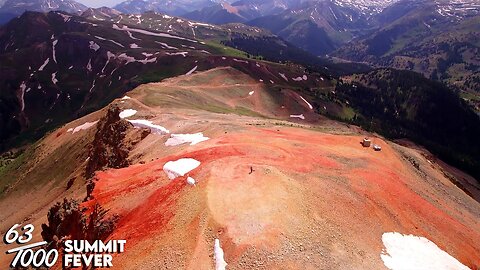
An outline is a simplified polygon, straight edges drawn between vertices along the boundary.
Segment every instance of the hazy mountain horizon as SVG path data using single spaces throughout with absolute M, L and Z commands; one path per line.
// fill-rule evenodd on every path
M 124 1 L 122 0 L 78 0 L 78 2 L 83 4 L 89 7 L 93 7 L 95 8 L 104 6 L 111 7 L 112 7 Z

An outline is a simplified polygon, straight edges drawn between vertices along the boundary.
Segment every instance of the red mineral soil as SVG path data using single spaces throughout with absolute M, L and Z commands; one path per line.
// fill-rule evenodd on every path
M 317 124 L 291 126 L 273 119 L 244 117 L 230 114 L 220 116 L 203 112 L 179 109 L 173 110 L 150 105 L 149 112 L 174 133 L 202 132 L 211 139 L 193 146 L 188 145 L 169 147 L 163 145 L 168 136 L 148 138 L 138 146 L 137 151 L 144 154 L 147 162 L 122 169 L 99 172 L 93 199 L 122 217 L 111 239 L 127 239 L 127 251 L 114 259 L 116 267 L 132 269 L 183 269 L 210 269 L 214 267 L 213 251 L 214 239 L 218 238 L 224 250 L 228 269 L 385 269 L 380 257 L 383 247 L 381 237 L 384 232 L 398 232 L 426 237 L 467 266 L 474 268 L 480 264 L 480 242 L 479 204 L 458 188 L 417 151 L 374 137 L 374 143 L 382 146 L 382 152 L 376 152 L 359 144 L 364 137 L 355 130 L 344 128 L 314 115 L 297 94 L 285 90 L 274 101 L 270 92 L 245 78 L 240 78 L 243 82 L 235 91 L 221 83 L 225 78 L 221 72 L 203 85 L 196 77 L 194 86 L 188 84 L 183 77 L 140 88 L 130 94 L 132 107 L 166 91 L 170 102 L 187 103 L 191 94 L 200 103 L 207 99 L 233 107 L 241 105 L 267 117 L 284 118 L 295 112 L 307 115 L 305 122 Z M 191 157 L 201 162 L 200 166 L 184 177 L 169 180 L 162 169 L 165 162 Z M 412 156 L 420 163 L 421 172 L 414 168 L 405 156 Z M 188 175 L 197 180 L 197 186 L 186 185 Z M 170 87 L 182 92 L 181 98 L 169 92 Z M 337 134 L 329 134 L 324 130 L 335 130 Z
M 219 239 L 229 269 L 387 269 L 380 256 L 383 250 L 382 235 L 388 231 L 425 237 L 465 265 L 473 269 L 480 267 L 480 204 L 458 187 L 419 149 L 399 145 L 372 134 L 373 143 L 382 146 L 380 153 L 362 146 L 361 141 L 367 133 L 358 128 L 346 126 L 314 114 L 304 102 L 287 89 L 272 90 L 232 69 L 216 69 L 187 77 L 183 76 L 160 83 L 143 85 L 127 95 L 132 98 L 113 102 L 123 109 L 134 109 L 139 112 L 128 119 L 148 119 L 176 134 L 202 133 L 211 139 L 194 145 L 164 146 L 169 135 L 150 134 L 130 152 L 131 166 L 120 169 L 109 169 L 97 172 L 93 198 L 82 205 L 88 207 L 98 203 L 120 217 L 116 228 L 108 239 L 127 239 L 125 253 L 114 255 L 113 269 L 215 269 L 214 240 Z M 181 177 L 170 180 L 162 169 L 165 164 L 182 158 L 192 158 L 201 162 L 200 166 Z M 303 114 L 307 119 L 290 121 L 289 114 Z M 56 141 L 73 139 L 71 134 L 62 134 Z M 187 176 L 196 179 L 196 186 L 187 184 Z M 68 123 L 63 129 L 76 126 Z M 418 167 L 412 165 L 411 160 L 417 161 Z
M 229 269 L 278 269 L 289 265 L 293 268 L 320 269 L 382 269 L 380 255 L 382 248 L 381 237 L 384 232 L 398 232 L 426 237 L 466 265 L 473 267 L 480 263 L 478 209 L 466 207 L 452 195 L 446 198 L 443 191 L 461 194 L 448 180 L 429 185 L 404 162 L 394 148 L 380 138 L 375 141 L 384 148 L 380 153 L 360 146 L 361 136 L 341 136 L 294 128 L 248 128 L 239 134 L 228 134 L 146 164 L 99 173 L 94 196 L 97 201 L 121 215 L 122 219 L 111 239 L 128 239 L 127 252 L 114 258 L 118 267 L 132 269 L 177 268 L 213 268 L 213 241 L 216 237 L 221 241 Z M 188 175 L 199 181 L 195 187 L 187 185 L 185 177 L 169 180 L 161 168 L 167 161 L 193 157 L 203 163 Z M 475 207 L 476 202 L 465 197 L 465 201 Z

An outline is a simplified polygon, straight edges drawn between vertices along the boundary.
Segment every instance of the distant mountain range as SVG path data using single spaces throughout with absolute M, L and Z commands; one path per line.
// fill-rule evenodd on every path
M 192 11 L 212 6 L 218 3 L 214 0 L 179 0 L 173 1 L 151 0 L 128 0 L 115 6 L 114 8 L 124 13 L 133 14 L 140 14 L 148 11 L 152 11 L 165 13 L 172 16 L 180 16 Z
M 3 24 L 27 11 L 49 12 L 50 11 L 59 10 L 74 14 L 79 14 L 87 9 L 87 7 L 75 1 L 71 0 L 30 0 L 26 1 L 10 0 L 0 1 L 0 25 Z
M 369 63 L 376 66 L 385 66 L 416 71 L 430 78 L 442 81 L 458 89 L 466 91 L 480 91 L 480 4 L 476 1 L 414 1 L 408 0 L 400 2 L 389 7 L 375 18 L 382 27 L 368 35 L 359 38 L 342 46 L 332 55 L 345 59 Z
M 28 8 L 44 12 L 50 10 L 65 10 L 69 13 L 83 15 L 79 17 L 62 12 L 52 13 L 43 17 L 30 14 L 15 23 L 17 29 L 37 29 L 38 33 L 25 33 L 26 36 L 10 36 L 6 34 L 13 26 L 2 28 L 0 42 L 3 78 L 15 94 L 8 97 L 18 100 L 19 86 L 25 81 L 25 91 L 31 87 L 27 82 L 30 75 L 38 81 L 38 88 L 47 84 L 55 89 L 68 78 L 73 81 L 90 83 L 74 85 L 75 89 L 81 89 L 81 103 L 72 105 L 72 113 L 81 114 L 89 111 L 89 105 L 105 100 L 111 100 L 126 85 L 116 85 L 100 66 L 110 59 L 104 55 L 96 60 L 89 50 L 83 51 L 91 41 L 119 57 L 122 52 L 136 54 L 136 46 L 154 49 L 160 45 L 149 43 L 143 46 L 134 40 L 119 40 L 112 27 L 122 27 L 126 25 L 163 33 L 172 33 L 189 39 L 208 41 L 205 53 L 228 48 L 227 54 L 281 62 L 294 62 L 324 73 L 339 75 L 351 72 L 365 71 L 364 67 L 354 63 L 361 62 L 377 67 L 389 67 L 416 71 L 432 79 L 444 82 L 455 89 L 462 90 L 461 95 L 479 110 L 480 102 L 478 91 L 480 87 L 480 21 L 478 3 L 473 0 L 439 0 L 431 1 L 421 0 L 377 1 L 343 0 L 295 1 L 291 0 L 273 1 L 244 0 L 235 2 L 193 1 L 128 1 L 118 5 L 125 7 L 124 12 L 138 13 L 129 9 L 134 5 L 141 5 L 140 14 L 126 14 L 111 8 L 90 9 L 71 0 L 59 1 L 45 1 L 37 0 L 19 3 L 9 0 L 0 9 L 0 14 L 12 14 L 16 17 Z M 38 120 L 24 119 L 18 114 L 15 120 L 6 125 L 13 130 L 22 130 L 27 126 L 39 128 L 52 117 Z M 80 92 L 52 94 L 43 104 L 50 104 L 47 109 L 54 110 L 56 102 L 66 102 L 67 95 L 78 95 Z M 74 59 L 70 52 L 77 47 L 64 48 L 65 44 L 75 41 L 86 46 L 77 48 L 79 59 Z M 158 75 L 130 78 L 126 84 L 135 85 L 149 78 L 163 78 Z M 109 84 L 109 97 L 96 94 L 93 90 L 103 84 Z M 64 37 L 58 38 L 53 24 L 60 23 L 66 29 L 61 31 Z M 18 61 L 25 62 L 29 70 L 10 69 Z M 329 55 L 341 64 L 335 65 L 315 55 Z M 149 6 L 169 11 L 170 15 L 147 11 Z M 74 72 L 78 64 L 88 71 L 81 76 Z M 54 65 L 59 67 L 49 71 L 48 76 L 38 70 L 44 65 L 45 70 Z M 194 20 L 175 17 L 170 14 L 183 13 Z M 20 47 L 31 43 L 44 49 Z M 136 62 L 145 60 L 142 55 L 132 56 Z M 48 31 L 38 31 L 39 23 L 45 26 Z M 104 71 L 92 75 L 90 69 Z M 126 70 L 126 75 L 134 64 L 130 64 Z M 104 37 L 104 33 L 111 33 L 111 38 Z M 94 40 L 83 35 L 99 37 Z M 68 61 L 69 66 L 58 66 Z M 213 23 L 202 23 L 197 21 L 209 21 Z M 51 51 L 56 48 L 58 55 Z M 33 18 L 40 20 L 34 24 Z M 98 32 L 94 26 L 100 26 Z M 41 39 L 34 38 L 41 34 Z M 55 40 L 59 45 L 52 45 Z M 190 10 L 202 7 L 196 11 Z

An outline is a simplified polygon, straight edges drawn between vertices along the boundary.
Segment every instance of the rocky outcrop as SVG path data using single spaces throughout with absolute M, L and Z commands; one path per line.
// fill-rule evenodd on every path
M 57 202 L 49 211 L 47 215 L 48 220 L 48 224 L 42 224 L 42 230 L 41 234 L 43 239 L 49 243 L 49 248 L 61 248 L 61 243 L 66 239 L 88 240 L 90 241 L 106 239 L 113 231 L 118 220 L 118 215 L 112 215 L 107 217 L 108 210 L 104 209 L 100 204 L 96 203 L 93 207 L 91 213 L 87 214 L 87 209 L 83 207 L 75 199 L 64 199 L 63 202 Z
M 49 248 L 57 248 L 62 238 L 66 237 L 70 237 L 73 239 L 82 239 L 84 233 L 84 229 L 86 221 L 85 214 L 84 215 L 85 209 L 82 209 L 77 201 L 72 199 L 73 200 L 64 199 L 64 202 L 58 202 L 53 206 L 50 209 L 47 215 L 48 220 L 48 224 L 42 224 L 42 238 L 49 243 Z
M 132 125 L 119 117 L 120 109 L 116 106 L 111 106 L 104 117 L 99 122 L 97 126 L 97 131 L 94 139 L 91 145 L 89 159 L 86 168 L 86 178 L 88 179 L 94 176 L 94 173 L 105 168 L 121 168 L 129 166 L 128 158 L 130 150 L 150 133 L 150 130 L 146 129 L 134 129 Z

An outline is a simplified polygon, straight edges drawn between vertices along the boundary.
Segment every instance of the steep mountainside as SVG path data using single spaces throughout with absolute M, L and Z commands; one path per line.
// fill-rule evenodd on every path
M 312 111 L 312 93 L 285 85 L 281 87 L 266 83 L 230 67 L 222 67 L 140 86 L 106 108 L 66 124 L 28 149 L 0 171 L 0 208 L 0 230 L 4 231 L 17 221 L 27 219 L 43 232 L 33 240 L 45 240 L 52 244 L 62 237 L 89 239 L 99 231 L 101 239 L 127 239 L 126 251 L 113 257 L 113 269 L 220 269 L 228 263 L 227 269 L 387 269 L 398 261 L 409 270 L 423 264 L 428 269 L 437 269 L 447 265 L 454 269 L 477 269 L 480 265 L 479 203 L 451 182 L 456 179 L 424 151 L 401 146 L 373 134 L 326 119 Z M 359 144 L 367 135 L 383 150 L 378 152 Z M 93 212 L 103 213 L 90 228 L 80 222 Z M 92 179 L 85 176 L 88 164 L 103 164 Z M 97 153 L 103 153 L 120 161 L 114 165 L 101 162 L 105 157 Z M 7 265 L 12 255 L 0 256 L 0 266 Z M 323 81 L 317 87 L 328 89 L 332 84 Z M 418 257 L 419 250 L 435 255 Z M 70 230 L 50 230 L 60 226 Z M 392 245 L 402 251 L 400 257 Z M 6 246 L 2 244 L 0 252 L 5 252 Z
M 368 129 L 373 130 L 393 139 L 408 138 L 422 145 L 443 159 L 470 172 L 480 179 L 480 145 L 476 138 L 480 137 L 480 118 L 457 94 L 440 83 L 429 80 L 414 72 L 389 69 L 380 69 L 368 73 L 349 76 L 342 79 L 345 83 L 337 84 L 335 97 L 346 102 L 355 109 L 355 114 L 351 121 Z
M 234 22 L 244 22 L 248 24 L 268 29 L 275 34 L 280 36 L 299 47 L 317 55 L 324 55 L 334 50 L 349 41 L 354 37 L 362 35 L 376 26 L 373 18 L 384 9 L 397 1 L 357 1 L 335 0 L 299 1 L 240 1 L 230 4 L 221 4 L 193 12 L 185 15 L 186 17 L 203 22 L 220 24 Z
M 368 22 L 368 18 L 361 10 L 347 6 L 342 6 L 333 1 L 322 1 L 315 3 L 307 3 L 296 9 L 287 10 L 281 14 L 258 18 L 247 23 L 247 24 L 268 29 L 274 33 L 280 36 L 299 47 L 308 51 L 316 55 L 323 55 L 331 52 L 354 37 L 362 34 L 367 30 L 372 27 Z
M 443 23 L 456 24 L 463 20 L 479 14 L 480 5 L 475 1 L 470 0 L 458 1 L 436 1 L 414 0 L 388 1 L 336 1 L 325 0 L 308 2 L 279 14 L 258 18 L 246 23 L 248 24 L 268 29 L 299 47 L 318 55 L 329 54 L 344 44 L 347 48 L 359 46 L 357 41 L 351 40 L 371 34 L 370 38 L 380 36 L 372 42 L 372 46 L 378 46 L 389 47 L 384 43 L 395 42 L 396 37 L 385 36 L 382 32 L 392 27 L 402 25 L 402 29 L 396 29 L 394 33 L 408 35 L 412 33 L 417 34 L 412 41 L 419 42 L 417 28 L 422 27 L 428 30 Z M 365 54 L 358 53 L 356 57 L 361 59 Z M 407 40 L 402 44 L 411 44 Z M 353 56 L 348 58 L 357 61 Z M 338 52 L 339 57 L 345 55 Z M 351 54 L 356 55 L 358 50 Z M 444 30 L 443 25 L 439 29 Z
M 63 11 L 74 14 L 78 14 L 82 12 L 87 9 L 87 7 L 73 0 L 27 0 L 23 1 L 13 0 L 6 0 L 2 6 L 0 3 L 0 25 L 4 24 L 13 18 L 20 15 L 26 11 L 30 11 L 47 12 L 56 10 Z
M 226 45 L 237 49 L 247 53 L 248 57 L 278 62 L 289 62 L 298 63 L 318 71 L 331 74 L 343 74 L 368 70 L 370 69 L 367 65 L 346 63 L 336 64 L 329 60 L 317 57 L 299 48 L 266 30 L 257 27 L 253 27 L 238 23 L 234 23 L 222 25 L 207 24 L 155 12 L 147 12 L 143 14 L 133 15 L 129 15 L 121 14 L 117 16 L 105 16 L 96 11 L 95 16 L 88 14 L 84 14 L 87 18 L 97 21 L 109 21 L 113 23 L 120 23 L 151 30 L 173 33 L 190 38 L 204 40 L 210 45 L 215 46 Z
M 142 19 L 147 24 L 153 18 L 132 16 L 128 19 L 121 17 L 113 19 L 107 14 L 96 13 L 87 18 L 73 16 L 56 12 L 45 14 L 29 12 L 0 29 L 0 47 L 5 49 L 0 53 L 1 69 L 0 115 L 1 119 L 0 137 L 3 145 L 9 140 L 15 138 L 17 142 L 39 137 L 53 127 L 96 109 L 141 83 L 161 80 L 168 77 L 184 74 L 196 69 L 201 70 L 218 66 L 231 65 L 236 66 L 248 73 L 261 75 L 266 71 L 265 79 L 280 83 L 288 83 L 279 74 L 288 74 L 303 67 L 286 66 L 247 60 L 245 53 L 222 45 L 218 42 L 210 41 L 203 42 L 193 38 L 209 37 L 215 40 L 223 40 L 222 34 L 228 35 L 238 33 L 254 33 L 262 37 L 261 32 L 246 26 L 229 31 L 212 26 L 186 21 L 177 22 L 175 31 L 180 34 L 188 32 L 187 36 L 177 36 L 170 25 L 166 26 L 165 32 L 141 28 Z M 294 82 L 303 85 L 315 82 Z M 162 18 L 173 19 L 164 14 Z
M 227 4 L 221 3 L 223 4 L 218 4 L 198 10 L 193 11 L 189 13 L 183 15 L 183 17 L 193 20 L 220 25 L 223 24 L 244 22 L 250 19 L 252 19 L 259 15 L 257 12 L 252 13 L 243 11 L 237 8 Z
M 480 60 L 479 56 L 480 44 L 480 4 L 470 1 L 454 4 L 436 1 L 420 2 L 404 1 L 389 8 L 382 17 L 376 18 L 382 23 L 388 23 L 385 27 L 364 38 L 352 42 L 339 49 L 334 55 L 346 59 L 365 62 L 375 65 L 411 70 L 422 73 L 427 77 L 444 82 L 461 90 L 468 91 L 478 91 L 479 85 Z M 400 17 L 390 16 L 390 14 L 404 14 Z

